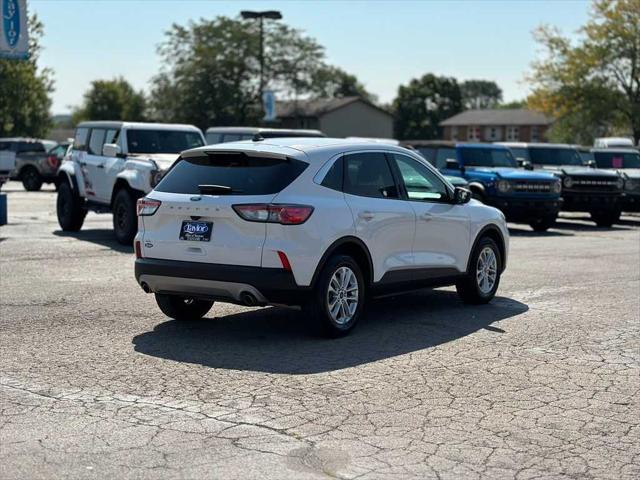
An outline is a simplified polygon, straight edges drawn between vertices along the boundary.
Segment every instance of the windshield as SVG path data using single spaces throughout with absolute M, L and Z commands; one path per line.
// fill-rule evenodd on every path
M 460 148 L 460 157 L 464 166 L 493 167 L 511 167 L 516 168 L 517 164 L 510 151 L 505 148 L 496 149 L 492 148 Z
M 619 168 L 623 169 L 628 168 L 640 168 L 640 152 L 637 153 L 633 152 L 595 152 L 594 155 L 598 168 Z
M 202 146 L 204 145 L 201 135 L 197 132 L 189 131 L 153 130 L 142 130 L 136 129 L 127 131 L 127 144 L 129 153 L 145 153 L 149 154 L 160 153 L 179 153 L 185 150 Z
M 529 154 L 527 149 L 522 147 L 509 147 L 513 155 L 516 159 L 520 159 L 524 160 L 529 161 Z
M 540 147 L 530 148 L 529 151 L 530 161 L 535 165 L 568 165 L 583 166 L 582 160 L 577 150 L 570 148 Z

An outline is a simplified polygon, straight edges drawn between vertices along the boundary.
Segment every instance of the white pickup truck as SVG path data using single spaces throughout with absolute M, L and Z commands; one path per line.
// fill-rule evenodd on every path
M 131 245 L 137 230 L 136 201 L 154 188 L 182 151 L 204 145 L 205 141 L 202 133 L 197 127 L 190 125 L 122 122 L 108 121 L 81 122 L 76 129 L 73 145 L 58 172 L 57 217 L 63 231 L 78 231 L 82 226 L 86 213 L 90 210 L 100 213 L 113 212 L 113 225 L 116 238 L 122 244 Z

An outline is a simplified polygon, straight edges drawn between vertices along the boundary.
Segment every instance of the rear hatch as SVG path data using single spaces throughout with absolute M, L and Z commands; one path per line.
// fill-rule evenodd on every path
M 260 266 L 267 224 L 259 221 L 250 221 L 241 217 L 233 207 L 248 204 L 270 204 L 278 193 L 302 173 L 308 164 L 281 154 L 253 151 L 216 150 L 208 151 L 200 150 L 196 153 L 189 152 L 187 157 L 179 159 L 154 190 L 145 198 L 160 201 L 159 205 L 153 214 L 141 216 L 143 232 L 141 248 L 143 256 L 149 258 L 248 266 Z

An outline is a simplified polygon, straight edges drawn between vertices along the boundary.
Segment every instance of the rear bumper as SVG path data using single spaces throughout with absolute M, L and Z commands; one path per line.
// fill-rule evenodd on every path
M 622 195 L 618 193 L 611 194 L 583 193 L 563 192 L 564 205 L 562 209 L 566 211 L 582 211 L 586 212 L 615 210 L 621 207 Z
M 148 290 L 154 293 L 179 294 L 246 305 L 245 294 L 249 293 L 256 299 L 258 305 L 271 304 L 300 305 L 304 303 L 310 290 L 310 287 L 301 287 L 296 284 L 292 273 L 283 269 L 203 263 L 143 258 L 135 261 L 135 278 L 140 285 L 146 284 Z
M 503 212 L 507 220 L 515 222 L 527 222 L 538 219 L 541 219 L 557 215 L 563 204 L 562 199 L 550 200 L 531 200 L 504 198 L 491 198 L 486 201 L 491 206 L 497 208 Z

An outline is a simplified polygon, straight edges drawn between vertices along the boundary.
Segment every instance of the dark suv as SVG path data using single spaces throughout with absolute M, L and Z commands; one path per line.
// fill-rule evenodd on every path
M 601 169 L 614 169 L 624 178 L 624 187 L 622 201 L 622 210 L 630 212 L 640 212 L 640 151 L 630 148 L 607 148 L 605 149 L 592 149 L 591 153 L 595 162 L 597 167 Z
M 458 143 L 438 141 L 409 141 L 403 143 L 415 149 L 444 174 L 463 177 L 469 184 L 469 188 L 475 198 L 502 211 L 509 221 L 528 224 L 536 231 L 544 231 L 553 226 L 562 203 L 560 196 L 561 187 L 560 182 L 554 175 L 542 172 L 533 172 L 520 170 L 510 151 L 505 147 L 489 144 Z
M 610 227 L 619 219 L 621 211 L 621 203 L 624 180 L 616 171 L 596 169 L 593 164 L 586 164 L 575 147 L 563 144 L 545 144 L 503 143 L 510 148 L 514 156 L 522 162 L 524 167 L 553 173 L 562 179 L 563 210 L 570 211 L 589 212 L 594 222 L 600 227 Z

